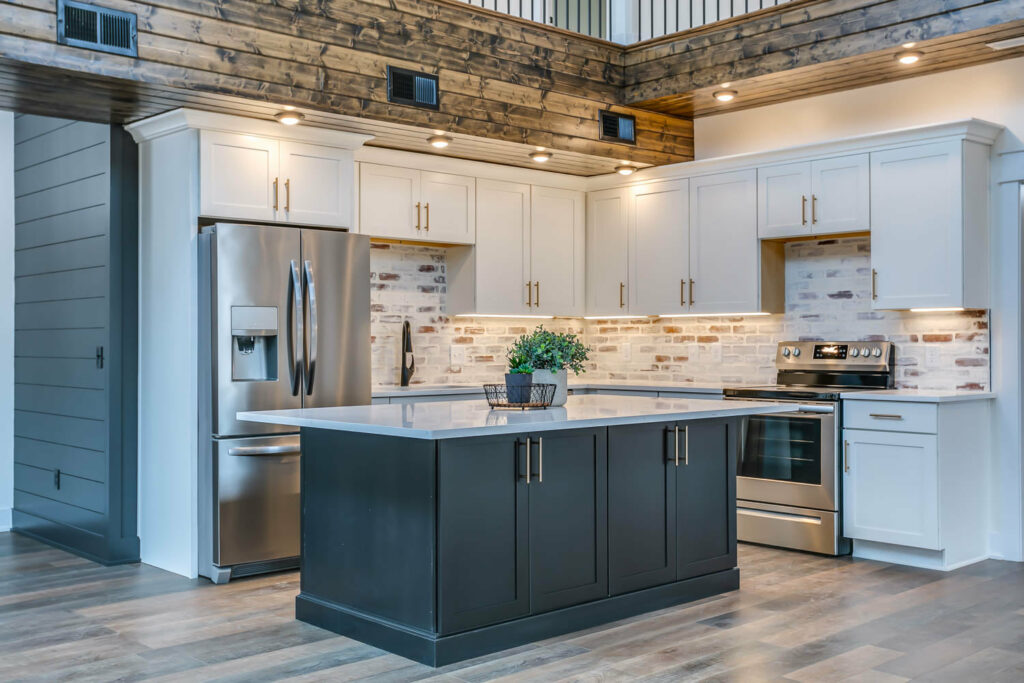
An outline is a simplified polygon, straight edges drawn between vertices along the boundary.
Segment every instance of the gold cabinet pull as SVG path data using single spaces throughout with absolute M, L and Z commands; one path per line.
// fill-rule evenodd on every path
M 526 284 L 526 288 L 528 297 L 527 304 L 528 307 L 532 307 L 533 303 L 532 302 L 532 281 L 528 281 Z
M 620 308 L 624 308 L 625 305 L 624 300 L 624 292 L 625 284 L 620 281 L 619 296 L 619 300 L 620 300 L 619 304 Z
M 869 417 L 876 419 L 888 420 L 901 421 L 904 419 L 902 415 L 896 414 L 889 414 L 869 413 Z
M 689 280 L 690 296 L 689 300 L 689 304 L 692 308 L 695 302 L 694 297 L 694 281 L 691 277 Z
M 417 231 L 421 230 L 421 203 L 417 202 L 415 206 L 416 210 L 416 224 L 415 228 Z
M 807 223 L 806 213 L 807 199 L 805 195 L 801 195 L 801 200 L 802 205 L 801 212 L 801 219 L 802 225 L 806 225 Z
M 680 302 L 680 306 L 686 306 L 685 291 L 686 282 L 683 278 L 680 281 L 680 289 L 679 294 Z
M 872 300 L 877 300 L 878 297 L 877 292 L 877 270 L 872 267 L 871 276 L 871 296 Z
M 279 206 L 278 197 L 278 187 L 279 179 L 275 177 L 273 181 L 273 210 L 277 211 Z
M 429 201 L 425 205 L 425 213 L 426 219 L 425 226 L 425 230 L 429 232 L 430 226 L 430 214 Z
M 811 204 L 812 212 L 812 224 L 817 224 L 816 209 L 816 205 L 817 199 L 816 195 L 812 194 L 812 200 Z
M 285 192 L 286 196 L 285 209 L 286 213 L 290 211 L 290 179 L 286 179 L 285 184 Z
M 540 291 L 539 289 L 540 285 L 539 281 L 534 282 L 535 290 L 535 306 L 540 307 Z
M 850 472 L 849 459 L 849 440 L 844 440 L 843 452 L 844 468 L 844 472 Z

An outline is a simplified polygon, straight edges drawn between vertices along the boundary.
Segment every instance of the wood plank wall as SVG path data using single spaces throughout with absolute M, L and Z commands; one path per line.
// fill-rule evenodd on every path
M 296 0 L 104 0 L 102 5 L 135 13 L 139 16 L 139 60 L 55 45 L 56 20 L 53 0 L 9 0 L 0 16 L 0 58 L 128 81 L 230 95 L 587 154 L 659 164 L 692 159 L 692 121 L 617 105 L 623 79 L 621 47 L 452 3 L 423 0 L 325 0 L 313 4 Z M 386 68 L 387 64 L 438 74 L 442 93 L 439 112 L 387 102 Z M 637 146 L 600 141 L 598 114 L 608 108 L 637 116 Z

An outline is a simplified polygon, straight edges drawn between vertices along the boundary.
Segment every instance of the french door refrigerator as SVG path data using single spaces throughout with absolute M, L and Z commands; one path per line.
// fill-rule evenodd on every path
M 244 422 L 235 418 L 237 411 L 366 404 L 370 403 L 370 286 L 368 237 L 333 230 L 217 223 L 199 230 L 199 397 L 200 441 L 199 474 L 199 573 L 220 584 L 234 577 L 297 567 L 300 550 L 300 437 L 294 427 Z

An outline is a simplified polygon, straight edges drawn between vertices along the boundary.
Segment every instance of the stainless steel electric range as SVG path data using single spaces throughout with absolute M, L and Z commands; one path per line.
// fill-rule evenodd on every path
M 772 401 L 798 404 L 797 411 L 746 418 L 737 472 L 738 540 L 832 555 L 849 554 L 851 541 L 843 536 L 841 514 L 841 393 L 892 388 L 894 384 L 894 348 L 892 342 L 831 342 L 803 341 L 779 343 L 776 356 L 777 384 L 766 386 L 730 387 L 723 390 L 725 399 Z

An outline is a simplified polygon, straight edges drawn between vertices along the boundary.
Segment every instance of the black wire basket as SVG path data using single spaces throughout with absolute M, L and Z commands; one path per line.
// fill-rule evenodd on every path
M 529 402 L 509 402 L 508 397 L 507 385 L 503 384 L 484 384 L 484 389 L 486 400 L 491 408 L 502 409 L 529 409 L 549 407 L 552 403 L 556 387 L 556 384 L 533 384 L 529 390 Z

